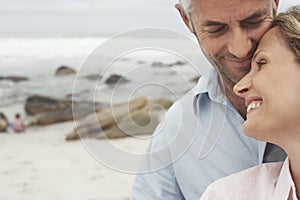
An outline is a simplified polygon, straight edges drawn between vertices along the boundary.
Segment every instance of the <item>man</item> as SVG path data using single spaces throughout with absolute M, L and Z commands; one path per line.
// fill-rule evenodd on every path
M 132 199 L 142 200 L 161 199 L 199 199 L 204 190 L 210 183 L 219 178 L 259 164 L 263 162 L 284 160 L 285 154 L 278 147 L 253 140 L 245 136 L 240 128 L 244 121 L 246 114 L 245 102 L 233 93 L 233 86 L 249 71 L 252 56 L 262 35 L 268 30 L 276 11 L 279 0 L 182 0 L 176 6 L 185 24 L 198 40 L 200 46 L 206 56 L 213 65 L 215 69 L 203 75 L 196 87 L 173 105 L 167 113 L 164 120 L 158 127 L 150 144 L 141 169 L 144 173 L 137 176 L 132 191 Z

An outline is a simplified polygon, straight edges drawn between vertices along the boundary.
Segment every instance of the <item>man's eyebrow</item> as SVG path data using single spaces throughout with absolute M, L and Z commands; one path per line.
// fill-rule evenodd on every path
M 242 20 L 241 21 L 241 22 L 254 20 L 255 19 L 268 15 L 269 10 L 267 9 L 263 10 L 262 10 L 254 12 L 254 13 Z M 215 21 L 211 21 L 209 20 L 202 24 L 202 26 L 216 26 L 227 25 L 221 22 Z
M 254 20 L 258 18 L 260 18 L 268 15 L 269 10 L 267 9 L 263 10 L 262 10 L 254 12 L 254 13 L 242 20 L 240 21 L 242 22 Z M 213 21 L 209 20 L 202 24 L 203 27 L 212 26 L 219 26 L 226 25 L 226 24 L 221 22 L 215 21 Z
M 250 21 L 264 16 L 267 16 L 269 11 L 267 10 L 269 9 L 264 9 L 266 10 L 261 10 L 253 13 L 253 14 L 242 20 L 240 21 L 242 22 L 246 21 Z
M 203 24 L 201 25 L 204 26 L 216 26 L 225 25 L 225 24 L 220 22 L 214 21 L 207 21 Z

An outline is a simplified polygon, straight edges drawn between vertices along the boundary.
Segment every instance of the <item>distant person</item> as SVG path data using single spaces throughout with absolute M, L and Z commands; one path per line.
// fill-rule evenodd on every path
M 26 128 L 24 123 L 22 119 L 21 120 L 20 115 L 18 112 L 15 116 L 15 119 L 12 125 L 12 129 L 15 130 L 13 131 L 17 133 L 24 132 Z

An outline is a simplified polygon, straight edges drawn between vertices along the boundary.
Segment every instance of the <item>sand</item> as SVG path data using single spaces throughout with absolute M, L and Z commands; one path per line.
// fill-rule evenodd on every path
M 67 142 L 65 139 L 66 134 L 72 130 L 74 126 L 73 122 L 69 122 L 43 127 L 37 127 L 29 129 L 23 134 L 6 133 L 0 134 L 0 199 L 3 200 L 55 200 L 92 200 L 129 199 L 131 187 L 136 175 L 119 172 L 109 168 L 101 164 L 92 157 L 85 149 L 80 141 Z M 116 140 L 117 144 L 125 148 L 127 147 L 142 152 L 146 149 L 148 141 L 137 141 L 134 137 Z

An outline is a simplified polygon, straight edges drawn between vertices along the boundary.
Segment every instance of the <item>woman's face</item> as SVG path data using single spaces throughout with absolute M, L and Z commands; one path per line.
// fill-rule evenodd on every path
M 292 50 L 286 45 L 279 29 L 275 27 L 268 31 L 263 37 L 252 59 L 251 70 L 246 76 L 235 85 L 234 92 L 245 99 L 245 104 L 247 108 L 247 119 L 244 124 L 243 127 L 244 132 L 249 136 L 261 140 L 271 142 L 281 145 L 283 141 L 295 139 L 297 130 L 300 126 L 300 65 L 296 60 L 296 58 Z M 287 135 L 282 133 L 288 133 L 292 133 L 291 137 L 286 137 Z

